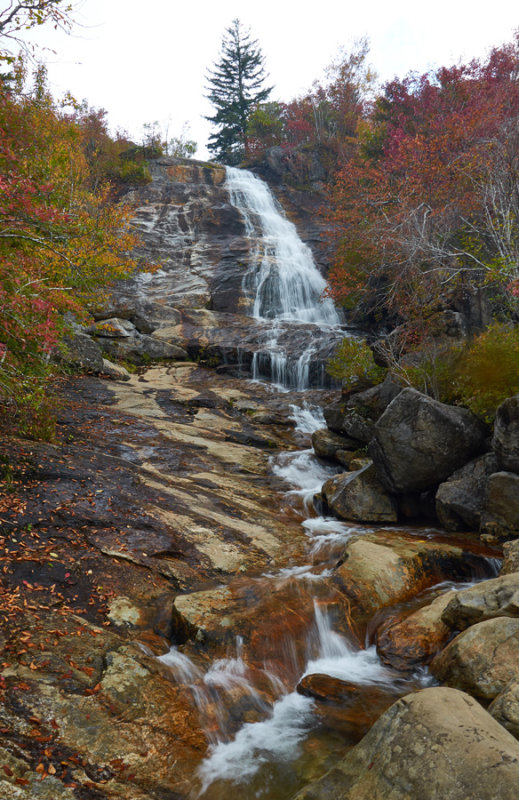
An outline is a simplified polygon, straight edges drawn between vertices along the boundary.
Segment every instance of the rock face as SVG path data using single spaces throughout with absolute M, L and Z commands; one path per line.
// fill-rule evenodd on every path
M 478 531 L 480 526 L 482 512 L 485 506 L 489 476 L 497 470 L 497 462 L 495 457 L 491 452 L 471 461 L 452 474 L 447 481 L 440 485 L 436 494 L 436 510 L 439 521 L 448 531 L 469 530 Z
M 389 491 L 399 492 L 420 491 L 441 482 L 469 460 L 482 446 L 484 437 L 482 428 L 470 411 L 445 405 L 428 397 L 413 389 L 408 388 L 401 391 L 378 420 L 368 450 L 373 460 L 380 479 Z
M 333 385 L 324 365 L 342 338 L 342 332 L 331 328 L 327 337 L 320 340 L 315 335 L 315 326 L 304 322 L 281 324 L 276 334 L 277 348 L 272 355 L 272 324 L 251 318 L 256 285 L 254 276 L 246 274 L 258 251 L 259 228 L 246 224 L 244 214 L 231 203 L 225 169 L 221 166 L 163 156 L 149 163 L 152 182 L 129 193 L 128 200 L 135 205 L 133 227 L 143 243 L 135 255 L 145 263 L 147 270 L 115 285 L 111 300 L 91 310 L 98 322 L 94 334 L 109 358 L 122 358 L 137 364 L 146 364 L 155 359 L 196 359 L 240 376 L 253 373 L 289 385 Z M 313 358 L 305 358 L 310 347 Z M 243 288 L 249 279 L 248 292 Z
M 476 702 L 466 694 L 447 688 L 430 688 L 402 698 L 383 714 L 364 738 L 342 761 L 322 778 L 298 794 L 294 800 L 396 800 L 465 800 L 472 797 L 481 800 L 516 800 L 519 781 L 519 743 Z
M 497 411 L 494 427 L 493 446 L 498 462 L 499 469 L 505 471 L 519 473 L 519 394 L 504 401 L 499 407 Z
M 367 522 L 397 522 L 397 512 L 395 500 L 384 489 L 377 477 L 373 466 L 370 462 L 368 465 L 354 472 L 345 473 L 329 479 L 322 487 L 322 493 L 331 511 L 342 519 L 354 521 Z

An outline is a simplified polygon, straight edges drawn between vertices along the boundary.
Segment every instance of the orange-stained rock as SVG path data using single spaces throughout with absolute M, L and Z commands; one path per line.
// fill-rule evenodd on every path
M 400 670 L 411 670 L 420 665 L 428 663 L 431 659 L 446 643 L 451 635 L 451 629 L 441 620 L 441 615 L 455 592 L 448 592 L 403 619 L 391 618 L 377 630 L 377 651 L 383 663 Z
M 470 578 L 474 570 L 483 566 L 484 560 L 479 556 L 466 551 L 461 547 L 420 538 L 398 531 L 380 531 L 350 540 L 344 554 L 344 562 L 335 571 L 335 581 L 350 601 L 353 616 L 365 621 L 380 609 L 412 598 L 425 589 L 445 580 L 457 580 Z
M 351 739 L 358 740 L 366 733 L 379 716 L 397 699 L 398 694 L 391 690 L 373 685 L 361 685 L 341 680 L 325 674 L 311 674 L 302 678 L 297 687 L 299 693 L 317 700 L 316 713 L 326 721 L 327 725 L 337 728 L 348 734 Z

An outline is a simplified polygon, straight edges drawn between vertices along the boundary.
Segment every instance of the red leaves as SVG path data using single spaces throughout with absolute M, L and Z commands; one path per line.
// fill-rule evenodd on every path
M 339 174 L 332 195 L 333 209 L 330 220 L 336 233 L 336 265 L 330 275 L 331 295 L 354 306 L 361 300 L 378 314 L 383 310 L 404 320 L 425 318 L 427 309 L 442 300 L 458 275 L 468 276 L 474 267 L 487 272 L 487 277 L 505 281 L 516 274 L 519 257 L 519 234 L 512 243 L 499 234 L 519 213 L 519 203 L 511 205 L 517 178 L 519 87 L 516 77 L 519 64 L 519 38 L 511 44 L 495 50 L 486 62 L 439 69 L 437 73 L 388 82 L 382 95 L 376 99 L 370 118 L 361 127 L 356 152 Z

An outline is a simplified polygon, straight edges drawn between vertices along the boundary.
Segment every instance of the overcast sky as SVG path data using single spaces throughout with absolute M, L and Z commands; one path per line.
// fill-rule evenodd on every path
M 490 48 L 511 40 L 519 25 L 519 3 L 515 0 L 436 0 L 428 4 L 410 0 L 372 0 L 350 3 L 339 0 L 298 1 L 286 0 L 185 0 L 149 0 L 137 3 L 126 0 L 80 0 L 75 17 L 80 24 L 71 37 L 46 27 L 31 33 L 31 38 L 52 47 L 55 53 L 46 52 L 51 88 L 56 96 L 69 89 L 78 100 L 86 98 L 91 106 L 106 108 L 112 128 L 126 129 L 134 139 L 141 137 L 143 124 L 158 121 L 170 137 L 179 135 L 184 123 L 189 123 L 191 137 L 198 142 L 197 158 L 205 158 L 210 125 L 202 117 L 212 112 L 204 97 L 205 73 L 217 60 L 225 27 L 237 16 L 259 42 L 274 90 L 271 99 L 289 100 L 305 92 L 335 56 L 340 45 L 349 48 L 355 40 L 366 35 L 371 43 L 369 60 L 382 81 L 414 71 L 423 72 L 434 67 L 485 56 Z

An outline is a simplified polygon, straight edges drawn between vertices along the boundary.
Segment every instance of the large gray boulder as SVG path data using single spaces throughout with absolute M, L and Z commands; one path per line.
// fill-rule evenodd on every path
M 403 697 L 382 715 L 363 739 L 327 774 L 298 793 L 296 800 L 407 800 L 517 800 L 519 781 L 519 743 L 475 701 L 464 693 L 444 687 L 434 687 Z
M 383 382 L 364 391 L 352 395 L 346 399 L 340 399 L 332 403 L 324 409 L 324 414 L 327 425 L 333 431 L 353 438 L 365 444 L 369 442 L 373 434 L 373 425 L 394 398 L 402 391 L 402 386 L 389 374 Z
M 63 346 L 60 351 L 56 356 L 57 360 L 68 364 L 74 368 L 78 368 L 88 372 L 99 373 L 103 371 L 103 353 L 99 345 L 88 336 L 79 331 L 79 326 L 75 326 L 76 328 L 67 333 L 63 340 Z
M 513 573 L 508 575 L 503 575 L 496 578 L 484 581 L 473 586 L 455 593 L 442 614 L 442 621 L 452 629 L 463 630 L 472 625 L 488 619 L 499 617 L 519 617 L 519 573 Z
M 394 499 L 386 491 L 378 479 L 372 464 L 370 463 L 366 466 L 354 472 L 343 473 L 333 477 L 326 481 L 322 488 L 322 493 L 330 509 L 334 514 L 343 519 L 360 522 L 369 522 L 388 523 L 397 521 L 397 508 Z
M 436 494 L 436 513 L 441 524 L 449 531 L 479 530 L 482 511 L 485 503 L 490 475 L 497 471 L 497 462 L 495 456 L 490 452 L 471 461 L 452 474 L 445 482 L 440 485 Z
M 493 446 L 498 462 L 499 469 L 501 470 L 519 473 L 519 394 L 507 399 L 498 407 L 494 425 Z
M 497 617 L 479 623 L 468 628 L 451 641 L 447 646 L 431 663 L 431 672 L 441 682 L 468 692 L 473 696 L 486 700 L 492 700 L 503 691 L 509 682 L 519 677 L 519 618 Z
M 376 423 L 368 451 L 374 462 L 378 476 L 387 489 L 397 492 L 420 491 L 437 484 L 444 480 L 476 454 L 481 449 L 484 439 L 484 431 L 478 420 L 470 411 L 441 403 L 411 388 L 406 388 L 399 393 Z
M 519 536 L 519 474 L 502 471 L 492 474 L 489 478 L 485 504 L 481 514 L 480 532 L 490 541 L 496 541 Z

